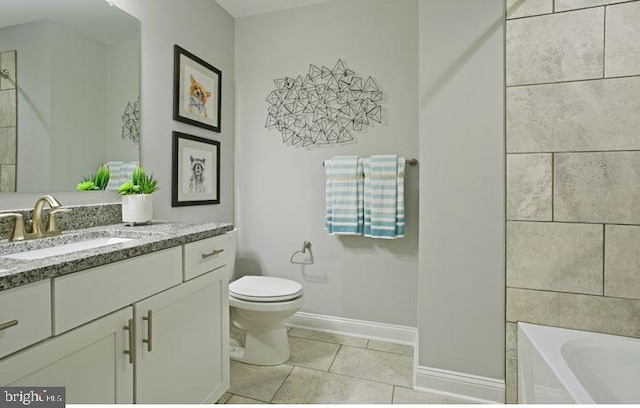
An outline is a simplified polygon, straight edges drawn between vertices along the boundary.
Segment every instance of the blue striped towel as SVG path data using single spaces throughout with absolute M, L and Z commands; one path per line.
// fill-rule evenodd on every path
M 327 177 L 326 186 L 326 223 L 325 227 L 329 234 L 360 235 L 363 231 L 363 192 L 363 163 L 357 156 L 337 156 L 325 162 L 325 169 Z
M 394 155 L 378 155 L 364 160 L 364 235 L 368 237 L 392 239 L 404 237 L 405 227 L 404 198 L 404 182 L 405 158 Z

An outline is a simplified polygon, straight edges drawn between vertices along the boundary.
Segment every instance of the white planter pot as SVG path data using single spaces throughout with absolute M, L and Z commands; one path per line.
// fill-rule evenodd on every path
M 153 217 L 153 202 L 151 194 L 134 194 L 130 195 L 122 195 L 122 221 L 127 225 L 136 225 L 149 223 Z

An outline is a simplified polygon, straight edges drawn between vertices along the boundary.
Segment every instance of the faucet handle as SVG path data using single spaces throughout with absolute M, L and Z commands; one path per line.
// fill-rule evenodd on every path
M 25 239 L 24 226 L 24 222 L 23 215 L 18 213 L 0 213 L 0 219 L 9 218 L 15 218 L 13 230 L 10 234 L 8 238 L 9 241 L 19 241 Z
M 50 211 L 49 214 L 47 227 L 46 234 L 49 236 L 54 235 L 58 235 L 62 232 L 58 228 L 55 215 L 58 213 L 66 213 L 71 212 L 71 209 L 65 208 L 55 208 Z

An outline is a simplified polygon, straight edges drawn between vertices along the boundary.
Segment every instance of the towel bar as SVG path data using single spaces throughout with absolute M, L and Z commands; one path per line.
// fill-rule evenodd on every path
M 405 162 L 407 164 L 413 166 L 418 164 L 418 160 L 416 158 L 412 158 L 410 159 L 406 159 Z M 322 165 L 325 166 L 325 162 L 323 161 Z

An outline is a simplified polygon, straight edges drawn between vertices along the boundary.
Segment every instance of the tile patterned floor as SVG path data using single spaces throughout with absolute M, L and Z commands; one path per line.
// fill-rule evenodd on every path
M 231 388 L 217 403 L 222 404 L 329 404 L 333 403 L 362 404 L 382 403 L 387 404 L 459 404 L 467 401 L 437 394 L 417 392 L 412 389 L 413 371 L 413 348 L 409 346 L 323 332 L 292 328 L 289 332 L 291 355 L 286 363 L 276 366 L 257 366 L 231 361 Z

